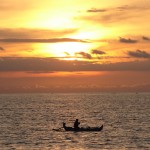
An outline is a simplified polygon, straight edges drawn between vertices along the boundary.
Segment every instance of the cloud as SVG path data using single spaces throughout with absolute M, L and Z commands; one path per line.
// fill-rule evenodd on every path
M 93 13 L 102 12 L 106 12 L 108 10 L 104 9 L 90 8 L 92 9 L 87 10 L 87 12 Z
M 143 61 L 134 61 L 128 62 L 106 63 L 102 63 L 100 64 L 94 61 L 88 62 L 90 61 L 80 61 L 74 60 L 70 61 L 60 60 L 52 58 L 30 58 L 24 57 L 26 58 L 16 57 L 17 58 L 11 57 L 1 57 L 0 64 L 0 72 L 9 71 L 16 71 L 35 72 L 46 72 L 65 71 L 150 71 L 150 66 L 149 68 L 150 60 L 150 59 Z
M 150 38 L 145 36 L 143 36 L 142 39 L 146 41 L 150 41 Z
M 59 38 L 45 39 L 17 39 L 13 38 L 15 39 L 7 38 L 9 39 L 0 39 L 0 42 L 11 43 L 50 43 L 65 42 L 89 42 L 84 40 L 79 39 L 65 38 Z
M 87 10 L 88 13 L 95 13 L 104 12 L 108 12 L 108 10 L 110 14 L 110 11 L 116 12 L 115 11 L 117 12 L 118 11 L 122 12 L 120 11 L 129 11 L 136 10 L 134 11 L 138 10 L 136 11 L 145 10 L 149 10 L 149 7 L 143 6 L 133 5 L 135 6 L 131 5 L 122 5 L 122 6 L 107 8 L 92 8 Z
M 129 51 L 128 54 L 130 56 L 138 58 L 150 58 L 150 54 L 142 50 L 138 50 L 134 51 Z
M 66 36 L 77 32 L 79 30 L 77 29 L 66 29 L 68 30 L 64 29 L 60 30 L 61 29 L 57 30 L 44 29 L 40 29 L 24 28 L 0 28 L 0 39 L 45 39 L 61 37 L 65 35 Z
M 103 24 L 105 25 L 110 24 L 123 22 L 129 19 L 130 18 L 132 17 L 127 14 L 126 15 L 122 12 L 110 12 L 112 13 L 107 13 L 103 14 L 99 13 L 94 13 L 94 15 L 82 16 L 81 15 L 80 19 L 92 22 Z
M 0 47 L 0 51 L 4 51 L 5 49 L 2 47 Z
M 136 5 L 123 5 L 119 7 L 113 8 L 119 11 L 133 11 L 133 10 L 138 12 L 141 11 L 149 10 L 149 6 L 148 8 L 145 4 L 145 6 L 140 4 L 141 5 L 134 4 Z
M 107 12 L 110 11 L 108 12 L 113 11 L 123 11 L 131 9 L 132 8 L 127 5 L 123 5 L 123 6 L 111 8 L 102 8 L 104 9 L 100 8 L 92 8 L 87 10 L 88 13 L 96 13 L 103 12 Z
M 94 49 L 96 50 L 92 50 L 91 53 L 93 54 L 100 55 L 107 54 L 103 51 L 99 50 Z
M 139 16 L 143 19 L 142 13 L 146 15 L 149 14 L 144 11 L 149 11 L 149 2 L 147 6 L 140 3 L 140 4 L 137 3 L 133 5 L 122 5 L 117 7 L 99 8 L 92 8 L 85 11 L 89 14 L 90 12 L 90 15 L 86 15 L 81 17 L 81 19 L 92 22 L 94 22 L 106 25 L 113 24 L 124 23 L 124 22 L 127 23 L 127 21 L 137 22 L 140 23 L 142 22 L 139 22 Z M 140 11 L 140 15 L 139 13 Z
M 122 37 L 121 36 L 119 41 L 122 43 L 126 43 L 131 44 L 137 43 L 139 41 L 132 39 L 128 38 L 128 39 Z
M 88 53 L 82 52 L 78 52 L 74 54 L 76 55 L 80 55 L 84 58 L 88 59 L 92 59 L 92 56 Z
M 69 56 L 71 55 L 67 52 L 64 52 L 64 55 L 65 53 L 68 57 Z

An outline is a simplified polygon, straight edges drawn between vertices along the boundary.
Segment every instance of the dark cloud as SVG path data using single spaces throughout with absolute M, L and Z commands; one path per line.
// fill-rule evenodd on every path
M 123 6 L 112 8 L 104 8 L 106 9 L 98 8 L 92 8 L 87 10 L 87 12 L 92 13 L 106 12 L 110 11 L 108 12 L 113 11 L 124 11 L 132 8 L 127 5 L 125 5 Z
M 114 9 L 121 11 L 123 11 L 129 9 L 129 6 L 128 5 L 125 5 L 117 7 Z
M 45 39 L 17 39 L 13 38 L 15 39 L 11 39 L 7 38 L 9 39 L 0 39 L 0 42 L 11 43 L 50 43 L 65 42 L 87 42 L 87 41 L 79 39 L 65 38 L 59 38 Z
M 130 56 L 138 58 L 150 58 L 150 54 L 142 50 L 138 50 L 134 51 L 129 51 L 128 54 Z
M 0 39 L 9 39 L 7 38 L 15 39 L 13 38 L 18 39 L 44 39 L 55 38 L 60 37 L 66 35 L 66 36 L 70 34 L 76 33 L 79 30 L 75 29 L 68 29 L 56 30 L 42 29 L 38 29 L 22 28 L 0 28 Z
M 2 47 L 0 47 L 0 51 L 4 51 L 5 49 Z
M 77 55 L 81 55 L 83 58 L 92 59 L 92 56 L 88 53 L 82 52 L 78 52 L 74 54 Z
M 68 57 L 69 56 L 71 55 L 67 52 L 64 52 L 64 55 L 65 53 Z
M 145 36 L 143 36 L 142 39 L 146 41 L 150 41 L 150 38 Z
M 94 49 L 96 50 L 92 50 L 91 53 L 93 54 L 100 55 L 107 54 L 103 51 L 99 50 Z
M 138 41 L 133 39 L 127 38 L 129 39 L 121 37 L 120 36 L 120 40 L 118 40 L 122 43 L 126 43 L 131 44 L 137 43 Z
M 104 63 L 100 64 L 94 61 L 88 62 L 90 61 L 80 61 L 74 60 L 70 61 L 60 60 L 52 58 L 18 58 L 6 57 L 2 57 L 0 61 L 0 71 L 16 71 L 35 72 L 45 72 L 64 71 L 150 71 L 150 60 L 140 61 L 127 62 L 109 63 Z
M 108 10 L 104 9 L 90 8 L 92 9 L 87 10 L 87 12 L 93 13 L 102 12 L 106 12 Z

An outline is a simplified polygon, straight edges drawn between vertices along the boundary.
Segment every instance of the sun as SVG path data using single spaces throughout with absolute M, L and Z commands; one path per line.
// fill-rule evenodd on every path
M 80 52 L 84 52 L 89 53 L 87 52 L 91 50 L 93 45 L 91 45 L 91 43 L 75 42 L 61 42 L 57 43 L 52 43 L 36 44 L 35 47 L 36 51 L 40 56 L 47 57 L 54 57 L 59 59 L 63 59 L 67 58 L 68 61 L 70 57 L 70 60 L 75 59 L 76 59 L 76 57 L 75 53 Z
M 82 51 L 84 52 L 88 51 L 91 47 L 92 46 L 88 43 L 74 42 L 64 42 L 62 43 L 57 43 L 53 44 L 52 48 L 53 50 L 53 55 L 55 55 L 57 57 L 61 57 L 74 58 L 75 60 L 75 53 Z

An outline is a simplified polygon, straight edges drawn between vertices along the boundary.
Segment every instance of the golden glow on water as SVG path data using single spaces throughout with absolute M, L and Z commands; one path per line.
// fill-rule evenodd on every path
M 149 113 L 149 105 L 150 93 L 90 93 L 56 93 L 50 90 L 48 93 L 12 94 L 1 94 L 0 97 L 1 107 L 0 112 L 1 116 L 0 125 L 0 131 L 4 133 L 1 136 L 1 150 L 9 149 L 26 150 L 40 150 L 38 149 L 47 150 L 111 150 L 121 150 L 132 149 L 136 150 L 143 149 L 149 149 L 149 121 L 148 117 Z M 66 126 L 73 126 L 73 122 L 77 117 L 81 123 L 79 127 L 85 127 L 89 126 L 92 127 L 104 125 L 103 131 L 99 132 L 65 132 L 62 126 L 62 122 L 66 122 Z M 35 84 L 36 88 L 46 89 L 47 88 L 40 84 Z M 27 85 L 23 88 L 31 90 L 30 86 Z M 51 89 L 55 87 L 55 84 L 52 84 Z M 61 84 L 55 88 L 60 88 Z M 58 131 L 54 131 L 53 129 L 58 129 Z

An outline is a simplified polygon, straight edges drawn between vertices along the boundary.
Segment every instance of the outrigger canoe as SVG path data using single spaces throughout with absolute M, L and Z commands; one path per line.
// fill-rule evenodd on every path
M 103 129 L 103 125 L 99 127 L 86 127 L 88 128 L 81 127 L 77 129 L 76 129 L 72 127 L 67 127 L 65 123 L 63 123 L 63 127 L 65 130 L 66 131 L 73 131 L 77 132 L 88 131 L 97 131 L 95 132 L 100 131 Z

